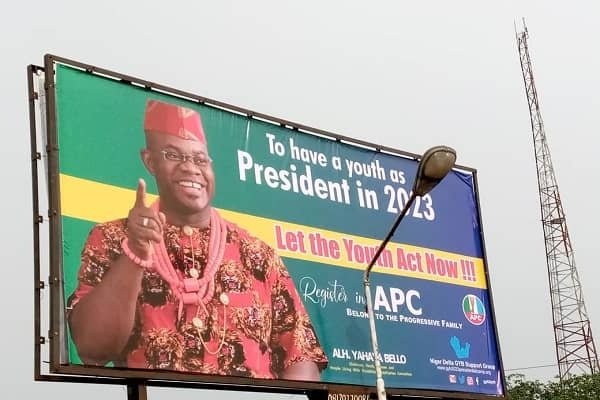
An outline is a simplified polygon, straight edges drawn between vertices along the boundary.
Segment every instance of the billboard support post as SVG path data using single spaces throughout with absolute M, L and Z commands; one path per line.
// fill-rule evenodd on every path
M 376 378 L 377 395 L 379 400 L 386 400 L 385 386 L 381 366 L 379 347 L 377 341 L 377 337 L 373 307 L 370 286 L 370 272 L 373 266 L 392 237 L 395 231 L 411 206 L 417 196 L 424 196 L 434 188 L 450 171 L 455 164 L 456 156 L 456 152 L 451 148 L 444 146 L 436 146 L 426 151 L 418 164 L 417 172 L 412 191 L 410 196 L 404 207 L 398 216 L 385 238 L 379 246 L 371 261 L 365 271 L 363 281 L 366 299 L 366 303 L 372 344 Z
M 147 400 L 147 389 L 145 383 L 137 381 L 127 381 L 127 400 Z
M 34 376 L 36 379 L 41 375 L 40 366 L 40 358 L 41 346 L 45 340 L 41 334 L 40 322 L 41 316 L 40 304 L 41 300 L 41 292 L 44 287 L 44 282 L 40 280 L 40 230 L 39 225 L 43 222 L 43 218 L 39 213 L 38 180 L 38 161 L 41 160 L 41 153 L 38 152 L 37 147 L 35 107 L 38 94 L 35 90 L 34 83 L 34 75 L 38 70 L 38 68 L 30 64 L 27 69 L 28 91 L 28 100 L 30 123 L 30 130 L 32 173 L 33 215 L 33 233 L 34 277 Z

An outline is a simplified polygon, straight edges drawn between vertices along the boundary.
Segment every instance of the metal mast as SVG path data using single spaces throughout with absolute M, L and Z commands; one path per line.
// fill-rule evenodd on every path
M 575 263 L 572 246 L 554 172 L 539 105 L 527 42 L 528 32 L 523 21 L 523 31 L 516 33 L 518 49 L 529 109 L 533 136 L 541 210 L 541 215 L 544 234 L 552 309 L 557 358 L 559 369 L 559 376 L 561 381 L 574 375 L 596 373 L 600 371 L 589 318 L 585 306 L 581 285 Z

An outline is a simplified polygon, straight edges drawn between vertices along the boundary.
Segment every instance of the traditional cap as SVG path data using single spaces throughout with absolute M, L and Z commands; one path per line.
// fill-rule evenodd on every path
M 146 107 L 144 125 L 144 130 L 148 133 L 158 133 L 174 135 L 183 139 L 199 141 L 206 144 L 206 139 L 200 115 L 198 112 L 188 108 L 155 100 L 148 100 Z

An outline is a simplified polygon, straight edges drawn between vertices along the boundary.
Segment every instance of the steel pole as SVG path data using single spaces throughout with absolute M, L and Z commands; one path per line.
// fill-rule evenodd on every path
M 414 190 L 386 236 L 380 245 L 364 273 L 364 277 L 363 281 L 370 329 L 370 333 L 373 351 L 375 371 L 376 371 L 376 384 L 378 400 L 386 400 L 385 386 L 381 366 L 379 348 L 377 340 L 375 321 L 370 286 L 370 271 L 389 241 L 390 241 L 395 231 L 413 203 L 416 197 Z

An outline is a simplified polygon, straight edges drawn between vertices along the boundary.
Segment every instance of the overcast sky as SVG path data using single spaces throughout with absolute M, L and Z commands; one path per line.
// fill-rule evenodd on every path
M 518 57 L 513 22 L 525 16 L 530 34 L 530 49 L 541 107 L 589 315 L 598 340 L 600 333 L 600 275 L 596 242 L 598 157 L 600 116 L 600 56 L 598 48 L 600 7 L 596 2 L 518 1 L 491 6 L 481 1 L 404 2 L 400 1 L 259 1 L 245 2 L 161 1 L 92 3 L 75 1 L 15 2 L 0 15 L 0 62 L 1 113 L 5 137 L 0 153 L 4 216 L 1 228 L 4 259 L 0 290 L 3 308 L 0 336 L 2 391 L 21 396 L 50 396 L 67 399 L 125 398 L 123 387 L 33 383 L 31 178 L 27 105 L 26 66 L 31 63 L 42 65 L 44 53 L 53 53 L 340 134 L 417 153 L 435 144 L 448 144 L 458 151 L 458 162 L 477 169 L 485 238 L 504 368 L 546 381 L 557 374 L 557 367 L 512 370 L 556 363 L 544 246 L 528 110 Z M 190 399 L 199 392 L 150 389 L 150 399 Z M 228 399 L 247 398 L 243 393 L 230 393 Z

